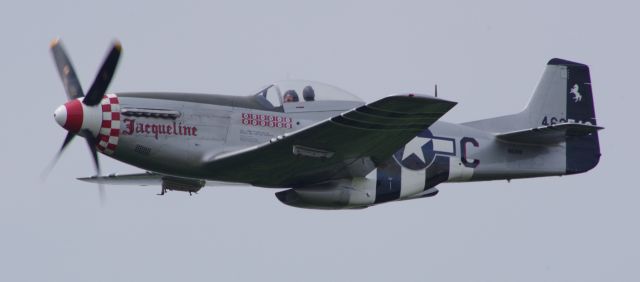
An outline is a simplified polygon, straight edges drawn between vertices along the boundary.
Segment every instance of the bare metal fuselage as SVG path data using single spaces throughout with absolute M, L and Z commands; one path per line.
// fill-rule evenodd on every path
M 212 180 L 217 180 L 215 171 L 207 171 L 202 164 L 219 155 L 268 142 L 272 139 L 306 127 L 339 114 L 359 104 L 346 102 L 343 107 L 324 108 L 321 104 L 316 108 L 298 106 L 294 111 L 275 111 L 262 109 L 248 102 L 253 96 L 243 97 L 197 94 L 163 93 L 118 93 L 122 112 L 128 109 L 147 109 L 180 112 L 179 117 L 171 118 L 137 115 L 122 116 L 120 140 L 113 158 L 147 170 L 175 176 Z M 560 160 L 564 151 L 563 143 L 552 146 L 540 146 L 503 142 L 497 139 L 494 134 L 464 125 L 438 121 L 429 128 L 430 138 L 416 137 L 414 141 L 420 144 L 432 143 L 433 158 L 423 161 L 433 163 L 438 155 L 449 159 L 447 181 L 464 181 L 519 178 L 565 174 L 564 160 Z M 428 173 L 427 164 L 422 173 Z

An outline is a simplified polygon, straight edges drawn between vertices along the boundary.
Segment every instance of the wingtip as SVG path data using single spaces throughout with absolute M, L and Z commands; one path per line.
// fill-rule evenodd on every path
M 79 177 L 75 179 L 78 180 L 86 182 L 94 183 L 98 182 L 97 176 L 92 176 L 88 177 Z
M 59 44 L 60 40 L 60 38 L 54 38 L 50 43 L 50 48 L 53 48 Z
M 121 52 L 122 50 L 122 45 L 120 41 L 116 39 L 113 44 L 116 49 Z

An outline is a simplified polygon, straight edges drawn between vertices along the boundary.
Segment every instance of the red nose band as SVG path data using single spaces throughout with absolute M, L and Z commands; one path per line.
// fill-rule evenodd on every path
M 80 100 L 72 100 L 64 105 L 66 109 L 66 121 L 63 127 L 69 131 L 74 132 L 79 132 L 82 126 L 83 120 L 83 109 L 82 104 Z

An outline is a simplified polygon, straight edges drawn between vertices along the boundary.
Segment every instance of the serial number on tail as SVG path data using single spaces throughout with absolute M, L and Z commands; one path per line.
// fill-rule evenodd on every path
M 541 125 L 545 126 L 556 125 L 554 124 L 573 123 L 584 124 L 589 125 L 593 125 L 591 122 L 587 121 L 583 121 L 571 119 L 544 116 L 541 122 Z

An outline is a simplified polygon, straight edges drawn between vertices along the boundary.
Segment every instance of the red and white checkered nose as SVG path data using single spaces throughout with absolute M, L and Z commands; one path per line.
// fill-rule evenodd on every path
M 54 117 L 57 123 L 62 127 L 69 131 L 74 133 L 79 132 L 82 128 L 84 116 L 83 114 L 84 112 L 83 105 L 80 100 L 73 100 L 57 108 L 54 113 Z
M 88 106 L 82 103 L 82 98 L 70 101 L 56 109 L 54 113 L 54 118 L 59 125 L 69 131 L 75 133 L 85 130 L 88 130 L 97 140 L 96 146 L 99 151 L 109 155 L 114 155 L 118 143 L 120 132 L 120 107 L 118 97 L 114 94 L 106 94 L 97 106 Z

